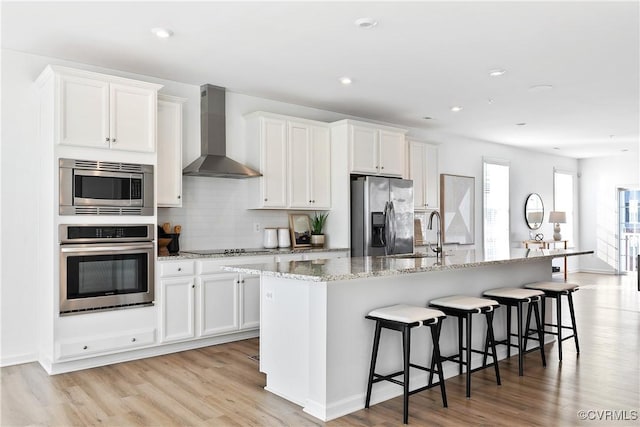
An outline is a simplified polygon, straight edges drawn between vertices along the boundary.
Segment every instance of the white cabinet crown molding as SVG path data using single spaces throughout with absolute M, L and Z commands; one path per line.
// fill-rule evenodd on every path
M 344 119 L 342 120 L 329 123 L 329 127 L 336 127 L 344 125 L 353 125 L 357 126 L 368 127 L 379 130 L 397 133 L 407 134 L 408 130 L 406 129 L 392 126 L 370 122 L 356 120 L 350 119 Z
M 114 83 L 132 86 L 144 87 L 157 91 L 161 89 L 164 85 L 134 79 L 117 76 L 79 69 L 56 65 L 48 65 L 36 80 L 35 85 L 42 86 L 47 79 L 54 74 L 62 74 L 72 76 L 88 78 L 106 81 L 110 83 Z

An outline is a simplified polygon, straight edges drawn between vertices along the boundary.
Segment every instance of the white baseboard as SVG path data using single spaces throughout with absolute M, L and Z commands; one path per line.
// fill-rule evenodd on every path
M 40 363 L 49 375 L 53 375 L 124 362 L 147 358 L 178 352 L 236 341 L 258 337 L 259 335 L 259 330 L 254 330 L 246 331 L 214 337 L 167 344 L 161 343 L 154 346 L 141 349 L 70 361 L 48 363 L 48 362 L 41 361 Z
M 28 354 L 16 355 L 0 359 L 0 367 L 5 367 L 15 365 L 29 363 L 38 361 L 38 357 L 37 353 L 26 353 Z
M 609 275 L 616 274 L 616 271 L 612 269 L 612 270 L 597 269 L 591 268 L 581 268 L 575 271 L 569 271 L 569 273 L 586 273 L 603 274 L 607 274 Z

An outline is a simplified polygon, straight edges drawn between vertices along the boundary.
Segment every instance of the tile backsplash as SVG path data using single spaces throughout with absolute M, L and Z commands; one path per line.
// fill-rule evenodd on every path
M 172 226 L 181 224 L 182 228 L 179 244 L 181 249 L 259 248 L 263 246 L 263 228 L 268 227 L 288 227 L 288 212 L 276 210 L 248 210 L 248 181 L 244 179 L 231 179 L 183 176 L 183 206 L 179 208 L 158 208 L 158 224 L 169 222 Z M 254 231 L 254 224 L 260 224 L 260 232 Z
M 183 206 L 179 208 L 158 208 L 158 224 L 169 222 L 172 226 L 181 224 L 182 228 L 179 243 L 181 249 L 259 248 L 263 246 L 263 229 L 267 227 L 288 227 L 288 211 L 280 210 L 258 210 L 248 209 L 248 179 L 230 179 L 203 177 L 183 176 Z M 429 212 L 415 212 L 415 218 L 421 218 L 424 243 L 436 241 L 436 231 L 427 229 Z M 260 224 L 260 232 L 254 231 L 254 224 Z

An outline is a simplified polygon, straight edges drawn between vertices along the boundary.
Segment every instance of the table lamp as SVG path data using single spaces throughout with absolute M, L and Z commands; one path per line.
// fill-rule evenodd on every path
M 555 241 L 560 241 L 562 237 L 560 231 L 560 223 L 566 223 L 566 213 L 561 211 L 551 211 L 549 214 L 549 218 L 548 223 L 554 223 L 554 232 L 553 237 Z

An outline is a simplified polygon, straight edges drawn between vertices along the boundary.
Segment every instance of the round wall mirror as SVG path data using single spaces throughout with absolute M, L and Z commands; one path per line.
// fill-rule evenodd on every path
M 544 215 L 544 206 L 541 197 L 536 193 L 531 193 L 527 198 L 525 204 L 525 220 L 527 224 L 530 229 L 535 230 L 540 228 L 542 224 Z

